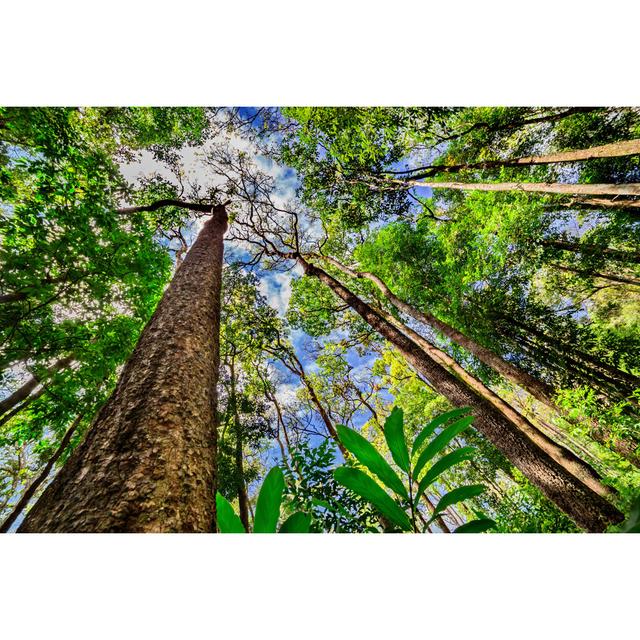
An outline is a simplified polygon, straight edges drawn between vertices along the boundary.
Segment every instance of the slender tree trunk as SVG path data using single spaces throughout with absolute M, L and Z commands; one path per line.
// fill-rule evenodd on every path
M 490 403 L 460 381 L 442 366 L 431 358 L 416 344 L 376 313 L 366 304 L 327 273 L 298 256 L 297 260 L 308 275 L 317 277 L 354 310 L 373 328 L 396 347 L 410 364 L 426 378 L 434 389 L 445 396 L 455 406 L 471 406 L 474 410 L 476 428 L 484 435 L 550 499 L 581 527 L 589 531 L 603 531 L 609 524 L 621 521 L 623 516 L 616 508 L 574 476 L 570 474 L 526 435 L 511 423 Z
M 412 179 L 420 179 L 443 173 L 451 173 L 465 170 L 490 169 L 504 167 L 532 166 L 539 165 L 584 161 L 592 159 L 630 156 L 635 155 L 640 155 L 640 140 L 635 139 L 583 149 L 556 153 L 543 156 L 531 156 L 505 160 L 491 160 L 480 162 L 464 164 L 440 165 L 434 165 L 418 169 L 410 175 Z
M 562 265 L 555 263 L 549 264 L 552 268 L 582 276 L 601 279 L 616 283 L 627 284 L 633 286 L 640 286 L 640 279 L 635 278 L 628 276 L 623 276 L 611 274 L 605 274 L 593 271 L 577 269 L 572 267 Z
M 33 375 L 23 384 L 19 388 L 6 398 L 0 401 L 0 417 L 10 411 L 20 403 L 29 397 L 33 390 L 56 373 L 70 365 L 74 358 L 73 354 L 58 360 L 47 368 L 41 375 Z
M 640 183 L 612 184 L 579 184 L 531 182 L 475 183 L 436 181 L 400 180 L 386 178 L 378 186 L 384 188 L 385 183 L 399 185 L 405 188 L 414 187 L 428 187 L 434 189 L 447 189 L 467 191 L 520 191 L 538 193 L 549 193 L 571 195 L 586 195 L 640 196 Z
M 65 433 L 58 447 L 39 474 L 31 482 L 9 515 L 5 520 L 0 527 L 0 533 L 7 533 L 15 521 L 26 507 L 33 496 L 39 488 L 46 480 L 57 461 L 67 448 L 71 439 L 85 416 L 81 413 L 75 419 Z
M 503 416 L 550 456 L 568 472 L 577 478 L 599 495 L 608 498 L 614 497 L 616 493 L 613 489 L 602 483 L 602 479 L 596 470 L 569 449 L 559 444 L 538 428 L 509 404 L 493 391 L 459 365 L 453 358 L 433 345 L 418 333 L 396 320 L 391 315 L 381 309 L 373 308 L 379 314 L 418 345 L 435 361 L 449 370 L 471 389 L 494 406 Z
M 531 118 L 526 118 L 513 122 L 497 125 L 484 122 L 479 122 L 475 123 L 465 130 L 459 133 L 448 136 L 440 139 L 443 142 L 458 139 L 473 131 L 480 129 L 485 129 L 491 132 L 496 132 L 521 128 L 525 126 L 559 121 L 579 113 L 587 113 L 602 109 L 598 107 L 571 107 L 561 112 L 542 116 L 538 116 Z
M 306 388 L 312 403 L 316 408 L 330 436 L 336 443 L 345 458 L 348 453 L 339 439 L 337 432 L 324 406 L 320 401 L 312 384 L 308 378 L 301 362 L 293 350 L 286 350 L 295 363 L 295 366 L 291 366 L 284 360 L 280 359 L 291 371 L 297 375 Z
M 217 418 L 216 414 L 219 353 L 220 293 L 224 235 L 227 217 L 224 206 L 216 206 L 159 304 L 124 369 L 114 393 L 98 415 L 86 436 L 28 514 L 19 532 L 211 532 L 214 520 L 214 489 Z
M 589 208 L 613 208 L 627 210 L 632 216 L 637 216 L 639 212 L 635 210 L 640 208 L 640 200 L 621 200 L 601 198 L 578 198 L 569 202 L 564 206 L 571 207 L 577 205 Z
M 44 394 L 46 390 L 46 386 L 42 386 L 42 387 L 30 395 L 20 404 L 14 407 L 9 411 L 3 414 L 0 418 L 0 426 L 6 423 L 22 411 L 33 402 Z
M 545 239 L 540 242 L 541 246 L 551 247 L 565 251 L 589 255 L 602 255 L 608 258 L 625 263 L 640 263 L 640 253 L 630 251 L 618 250 L 608 247 L 600 247 L 587 245 L 579 242 L 573 242 L 557 239 Z
M 236 441 L 235 448 L 235 460 L 237 476 L 237 492 L 239 507 L 239 514 L 246 531 L 249 531 L 249 522 L 248 499 L 244 475 L 243 462 L 243 444 L 241 424 L 237 406 L 236 388 L 235 381 L 235 369 L 232 357 L 230 365 L 230 372 L 231 380 L 230 384 L 231 390 L 230 399 L 232 407 L 232 415 L 234 422 L 234 428 Z
M 536 327 L 527 322 L 504 316 L 499 316 L 517 327 L 535 337 L 546 344 L 550 349 L 562 357 L 571 359 L 581 363 L 588 369 L 594 369 L 600 373 L 595 374 L 596 377 L 606 374 L 612 378 L 618 383 L 627 387 L 631 391 L 640 386 L 640 377 L 634 375 L 617 368 L 586 352 L 573 348 L 571 348 L 569 353 L 564 353 L 557 345 L 557 341 L 547 335 Z
M 354 271 L 329 256 L 318 256 L 351 277 L 368 279 L 376 285 L 387 299 L 397 308 L 419 322 L 430 326 L 439 331 L 454 342 L 474 355 L 482 362 L 499 373 L 506 379 L 527 391 L 535 398 L 555 411 L 559 410 L 552 399 L 553 389 L 548 385 L 503 359 L 456 329 L 427 312 L 421 311 L 397 297 L 389 288 L 383 280 L 374 274 L 367 272 Z

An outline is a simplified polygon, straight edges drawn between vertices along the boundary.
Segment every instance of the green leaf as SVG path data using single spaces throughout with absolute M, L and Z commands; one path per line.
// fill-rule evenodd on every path
M 404 485 L 396 473 L 382 456 L 369 441 L 357 432 L 343 425 L 338 425 L 337 430 L 338 436 L 341 442 L 347 450 L 351 452 L 362 465 L 366 467 L 379 478 L 388 487 L 396 493 L 406 499 L 408 498 L 408 492 Z
M 487 518 L 483 518 L 470 521 L 456 528 L 452 533 L 482 533 L 490 529 L 495 527 L 496 523 L 491 519 Z
M 432 434 L 438 426 L 444 424 L 450 420 L 469 412 L 471 408 L 463 407 L 439 415 L 426 426 L 415 439 L 412 449 L 412 455 L 417 452 L 428 436 Z
M 443 496 L 438 503 L 429 522 L 433 521 L 437 515 L 449 506 L 479 495 L 485 491 L 485 487 L 482 485 L 467 485 L 454 489 Z
M 389 520 L 397 525 L 407 532 L 413 528 L 406 514 L 386 492 L 373 480 L 363 472 L 359 470 L 346 467 L 340 467 L 334 471 L 334 476 L 337 482 L 360 496 L 371 503 L 377 509 Z
M 426 463 L 445 448 L 453 438 L 466 429 L 473 422 L 473 416 L 466 416 L 447 427 L 427 445 L 420 455 L 414 469 L 414 478 L 419 476 Z
M 240 519 L 235 513 L 230 503 L 218 491 L 216 494 L 217 524 L 221 533 L 246 533 L 245 529 Z
M 420 497 L 429 485 L 442 473 L 451 467 L 463 461 L 471 459 L 475 451 L 474 447 L 469 446 L 462 447 L 444 456 L 433 465 L 427 472 L 419 483 L 414 503 L 416 506 Z
M 620 529 L 620 533 L 640 533 L 640 496 L 632 504 L 627 520 L 622 525 Z
M 311 522 L 311 516 L 302 512 L 294 512 L 281 526 L 279 532 L 282 533 L 309 533 Z
M 403 420 L 403 410 L 397 407 L 393 407 L 391 414 L 386 419 L 384 427 L 384 433 L 387 444 L 391 452 L 393 459 L 400 468 L 408 473 L 409 469 L 410 460 L 405 438 Z
M 269 472 L 265 478 L 260 491 L 257 502 L 254 521 L 254 533 L 275 533 L 278 520 L 284 487 L 284 477 L 282 471 L 279 467 L 273 467 Z

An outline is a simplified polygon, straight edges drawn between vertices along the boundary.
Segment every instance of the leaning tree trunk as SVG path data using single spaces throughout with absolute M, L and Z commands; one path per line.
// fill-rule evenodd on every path
M 449 189 L 467 191 L 519 191 L 539 193 L 548 193 L 585 196 L 594 195 L 640 196 L 640 183 L 612 184 L 581 184 L 534 182 L 473 183 L 438 181 L 402 180 L 385 178 L 381 180 L 379 186 L 384 188 L 384 183 L 405 187 L 428 187 L 434 189 Z
M 67 448 L 70 442 L 72 437 L 85 416 L 82 412 L 74 420 L 65 433 L 56 450 L 49 459 L 40 473 L 34 478 L 16 504 L 11 512 L 0 527 L 0 533 L 6 533 L 27 506 L 29 502 L 41 485 L 45 482 L 58 459 L 59 459 Z
M 635 155 L 640 155 L 640 139 L 633 139 L 589 148 L 562 152 L 541 156 L 530 156 L 505 160 L 490 160 L 465 164 L 435 165 L 421 168 L 412 172 L 412 179 L 420 179 L 443 173 L 451 173 L 466 170 L 489 169 L 504 167 L 515 167 L 574 162 L 603 158 L 621 157 Z
M 10 395 L 0 402 L 0 417 L 11 410 L 29 397 L 33 390 L 56 373 L 70 365 L 74 358 L 73 354 L 60 359 L 51 365 L 40 375 L 32 375 L 29 379 Z
M 331 264 L 350 277 L 367 279 L 374 283 L 388 300 L 397 308 L 422 324 L 426 324 L 441 332 L 448 338 L 474 355 L 482 362 L 499 373 L 505 378 L 528 392 L 535 398 L 555 411 L 559 410 L 553 400 L 553 388 L 512 364 L 446 323 L 438 319 L 432 314 L 418 310 L 395 295 L 381 278 L 372 273 L 357 271 L 345 266 L 335 259 L 328 256 L 317 256 Z
M 298 261 L 307 275 L 317 277 L 354 310 L 373 328 L 396 347 L 411 365 L 428 380 L 429 384 L 456 406 L 469 406 L 473 408 L 475 417 L 475 427 L 497 447 L 518 469 L 552 501 L 581 527 L 592 532 L 604 531 L 610 524 L 621 521 L 623 516 L 614 506 L 568 472 L 528 437 L 507 420 L 492 404 L 467 387 L 452 374 L 426 354 L 420 347 L 385 320 L 368 305 L 324 271 L 298 256 Z
M 212 209 L 212 217 L 207 221 L 144 330 L 112 396 L 97 416 L 87 435 L 26 517 L 19 532 L 209 532 L 213 530 L 216 432 L 216 413 L 219 348 L 220 294 L 224 235 L 227 217 L 223 205 Z

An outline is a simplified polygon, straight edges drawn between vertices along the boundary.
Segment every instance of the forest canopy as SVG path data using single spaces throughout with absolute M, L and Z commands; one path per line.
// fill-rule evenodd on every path
M 640 487 L 640 109 L 600 107 L 80 108 L 0 108 L 0 519 L 2 531 L 387 532 L 609 532 L 637 530 Z

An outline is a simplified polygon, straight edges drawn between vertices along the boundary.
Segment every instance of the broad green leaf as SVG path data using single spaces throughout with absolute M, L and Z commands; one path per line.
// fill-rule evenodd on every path
M 235 513 L 230 503 L 218 491 L 216 495 L 217 523 L 220 533 L 246 533 L 245 529 L 240 519 Z
M 491 519 L 487 518 L 483 518 L 470 521 L 456 528 L 452 533 L 481 533 L 495 527 L 496 523 Z
M 384 433 L 387 444 L 391 452 L 393 459 L 400 468 L 408 473 L 410 461 L 404 432 L 403 413 L 402 408 L 394 407 L 391 413 L 386 419 L 384 427 Z
M 373 480 L 363 472 L 359 470 L 346 467 L 340 467 L 334 471 L 334 476 L 337 482 L 349 489 L 368 501 L 374 506 L 389 520 L 407 532 L 413 528 L 406 514 L 386 492 Z
M 444 424 L 450 420 L 458 417 L 470 411 L 470 408 L 466 407 L 462 407 L 439 415 L 426 426 L 415 439 L 412 449 L 412 455 L 417 452 L 428 436 L 432 434 L 438 426 Z
M 482 485 L 467 485 L 455 489 L 447 493 L 440 499 L 429 522 L 433 521 L 437 515 L 449 506 L 456 504 L 470 498 L 480 495 L 485 491 L 485 487 Z
M 302 512 L 294 512 L 281 526 L 279 532 L 282 533 L 308 533 L 311 525 L 311 516 Z
M 419 477 L 422 470 L 428 461 L 445 448 L 453 438 L 466 429 L 473 422 L 473 416 L 466 416 L 447 427 L 430 442 L 424 449 L 417 460 L 414 470 L 414 476 Z
M 414 503 L 416 506 L 420 497 L 429 485 L 443 472 L 453 466 L 463 461 L 471 459 L 475 451 L 475 447 L 467 446 L 458 449 L 444 456 L 433 465 L 426 473 L 419 483 Z
M 401 480 L 395 472 L 382 456 L 368 440 L 354 430 L 342 425 L 337 425 L 337 432 L 340 440 L 346 449 L 351 452 L 362 465 L 366 467 L 373 473 L 380 478 L 382 482 L 396 493 L 406 499 L 408 498 L 408 492 Z
M 269 472 L 265 478 L 260 491 L 257 502 L 254 521 L 254 533 L 275 533 L 278 520 L 284 487 L 284 477 L 282 471 L 279 467 L 273 467 Z

